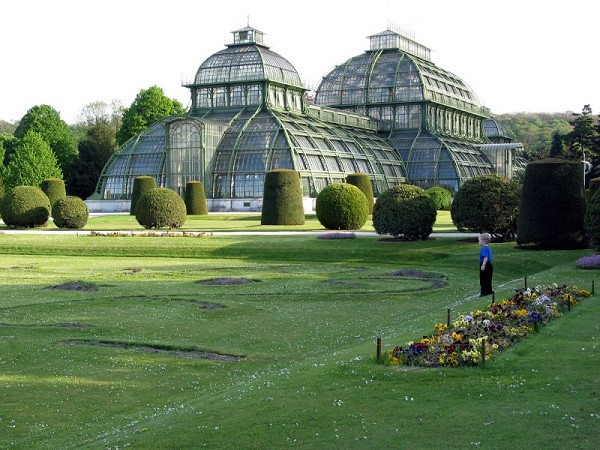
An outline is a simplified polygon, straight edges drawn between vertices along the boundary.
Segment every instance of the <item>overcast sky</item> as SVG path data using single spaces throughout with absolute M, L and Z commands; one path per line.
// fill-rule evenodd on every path
M 433 63 L 457 75 L 473 89 L 481 103 L 496 113 L 581 111 L 584 104 L 590 104 L 595 115 L 600 112 L 600 59 L 598 55 L 598 6 L 592 0 L 507 0 L 490 2 L 478 0 L 297 0 L 14 0 L 0 3 L 0 44 L 2 59 L 0 70 L 0 119 L 13 122 L 20 119 L 33 105 L 48 104 L 55 108 L 67 123 L 74 123 L 82 108 L 90 102 L 119 100 L 128 107 L 139 91 L 157 84 L 170 97 L 189 105 L 189 90 L 181 86 L 183 81 L 190 81 L 203 60 L 233 41 L 232 32 L 249 24 L 265 33 L 265 44 L 292 63 L 306 86 L 316 87 L 324 75 L 335 66 L 369 49 L 368 36 L 386 29 L 390 23 L 411 33 L 415 40 L 431 49 Z

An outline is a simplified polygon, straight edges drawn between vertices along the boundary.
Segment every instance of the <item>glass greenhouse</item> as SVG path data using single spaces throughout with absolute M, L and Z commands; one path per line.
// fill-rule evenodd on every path
M 103 200 L 130 199 L 136 176 L 147 175 L 155 177 L 157 185 L 171 188 L 182 195 L 187 182 L 195 180 L 204 182 L 207 199 L 215 205 L 222 199 L 262 199 L 265 172 L 279 168 L 294 169 L 300 173 L 304 197 L 314 197 L 328 184 L 343 182 L 347 174 L 359 172 L 370 176 L 375 195 L 402 182 L 408 182 L 425 187 L 440 185 L 455 191 L 465 179 L 478 175 L 505 171 L 496 155 L 494 145 L 511 141 L 491 141 L 493 133 L 484 126 L 490 115 L 479 104 L 476 96 L 461 79 L 431 63 L 429 49 L 401 34 L 388 30 L 370 37 L 370 50 L 339 65 L 324 77 L 316 92 L 314 106 L 306 101 L 306 89 L 292 64 L 263 44 L 263 33 L 249 26 L 233 32 L 233 43 L 209 57 L 200 66 L 192 82 L 185 85 L 191 92 L 191 107 L 188 114 L 160 120 L 122 146 L 105 166 L 92 199 Z M 512 159 L 511 154 L 505 152 L 500 160 Z

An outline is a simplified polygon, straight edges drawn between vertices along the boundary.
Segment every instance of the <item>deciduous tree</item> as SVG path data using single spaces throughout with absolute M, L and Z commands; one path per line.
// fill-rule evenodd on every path
M 5 170 L 4 182 L 6 189 L 22 185 L 38 187 L 43 180 L 49 178 L 62 178 L 62 173 L 57 160 L 49 145 L 38 132 L 28 131 L 26 135 L 17 143 L 15 150 L 8 165 Z
M 138 94 L 130 107 L 125 109 L 124 111 L 122 124 L 117 133 L 117 143 L 120 145 L 124 144 L 127 140 L 144 130 L 153 123 L 160 119 L 174 115 L 183 114 L 186 112 L 179 101 L 166 97 L 162 89 L 156 86 L 153 86 L 145 90 L 143 88 Z

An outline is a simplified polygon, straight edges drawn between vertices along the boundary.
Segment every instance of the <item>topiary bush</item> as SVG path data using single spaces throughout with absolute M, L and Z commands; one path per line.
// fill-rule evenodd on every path
M 67 196 L 64 198 L 58 199 L 54 204 L 52 208 L 52 216 L 55 224 L 58 228 L 77 229 L 83 228 L 87 223 L 89 216 L 89 211 L 85 202 L 77 196 Z
M 596 191 L 600 189 L 600 177 L 598 177 L 590 180 L 588 185 L 588 189 L 586 193 L 586 198 L 588 201 L 592 198 Z
M 10 227 L 21 227 L 30 228 L 46 226 L 50 215 L 50 202 L 47 196 L 41 189 L 31 186 L 18 186 L 7 191 L 4 196 L 0 205 L 1 215 L 5 224 Z
M 134 178 L 134 182 L 132 192 L 132 196 L 130 206 L 130 215 L 135 215 L 137 203 L 144 193 L 152 189 L 157 188 L 156 180 L 152 177 L 148 176 L 139 176 Z
M 452 220 L 459 231 L 485 232 L 490 233 L 493 239 L 507 241 L 515 239 L 521 194 L 521 186 L 519 182 L 494 175 L 484 175 L 472 178 L 464 182 L 454 197 L 450 210 Z
M 52 208 L 56 201 L 66 197 L 66 191 L 65 184 L 63 180 L 58 178 L 49 178 L 42 181 L 40 187 L 43 192 L 48 196 L 50 202 L 51 208 Z
M 451 206 L 452 200 L 452 196 L 451 192 L 441 187 L 437 186 L 436 187 L 432 187 L 426 190 L 427 194 L 431 197 L 435 205 L 437 210 L 449 211 Z
M 171 190 L 166 188 L 155 188 L 147 191 L 142 195 L 137 204 L 136 209 L 136 218 L 139 224 L 148 229 L 155 229 L 164 228 L 177 229 L 181 227 L 185 222 L 187 215 L 185 202 L 178 194 Z
M 286 169 L 277 169 L 265 173 L 261 219 L 261 225 L 303 225 L 305 222 L 305 216 L 302 198 L 302 190 L 300 184 L 300 177 L 297 171 Z
M 406 184 L 402 184 L 384 191 L 378 198 L 374 206 L 373 215 L 373 223 L 375 230 L 378 234 L 385 234 L 411 241 L 420 239 L 424 240 L 431 234 L 437 215 L 436 205 L 425 190 L 417 186 Z
M 184 199 L 186 210 L 188 215 L 208 215 L 208 210 L 203 182 L 197 181 L 191 181 L 186 184 Z
M 374 196 L 372 184 L 370 179 L 367 174 L 361 173 L 355 173 L 346 175 L 346 183 L 353 185 L 359 188 L 363 193 L 366 197 L 370 216 L 373 212 L 374 202 Z
M 356 186 L 346 183 L 337 183 L 325 187 L 317 196 L 315 210 L 317 218 L 322 225 L 327 229 L 338 230 L 357 230 L 363 227 L 368 217 L 369 213 L 367 199 L 361 190 Z
M 588 245 L 585 230 L 585 207 L 583 179 L 583 167 L 580 161 L 571 161 L 555 158 L 549 158 L 529 163 L 526 167 L 520 205 L 517 233 L 517 244 L 526 245 L 541 249 L 565 249 L 584 248 Z

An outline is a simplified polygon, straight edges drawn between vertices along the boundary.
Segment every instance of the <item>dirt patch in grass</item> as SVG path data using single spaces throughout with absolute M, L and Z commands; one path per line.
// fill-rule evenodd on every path
M 440 279 L 446 279 L 445 275 L 438 274 L 434 273 L 426 272 L 416 269 L 398 269 L 400 270 L 395 270 L 388 273 L 389 276 L 407 277 L 414 278 Z
M 195 301 L 191 303 L 198 306 L 202 309 L 207 310 L 217 310 L 226 308 L 226 306 L 221 304 L 211 303 L 199 301 Z
M 95 341 L 73 340 L 68 340 L 61 342 L 66 345 L 85 345 L 98 347 L 137 350 L 149 353 L 170 355 L 188 358 L 196 358 L 223 361 L 230 361 L 234 362 L 243 359 L 243 356 L 224 354 L 213 352 L 209 352 L 198 349 L 177 349 L 160 346 L 156 346 L 117 342 Z
M 95 284 L 81 281 L 71 281 L 62 284 L 48 287 L 47 289 L 54 290 L 74 291 L 83 292 L 94 292 L 98 291 L 98 287 Z
M 219 278 L 215 278 L 206 280 L 199 281 L 198 283 L 205 285 L 240 285 L 259 282 L 261 280 L 254 280 L 243 278 L 236 278 L 223 277 Z

